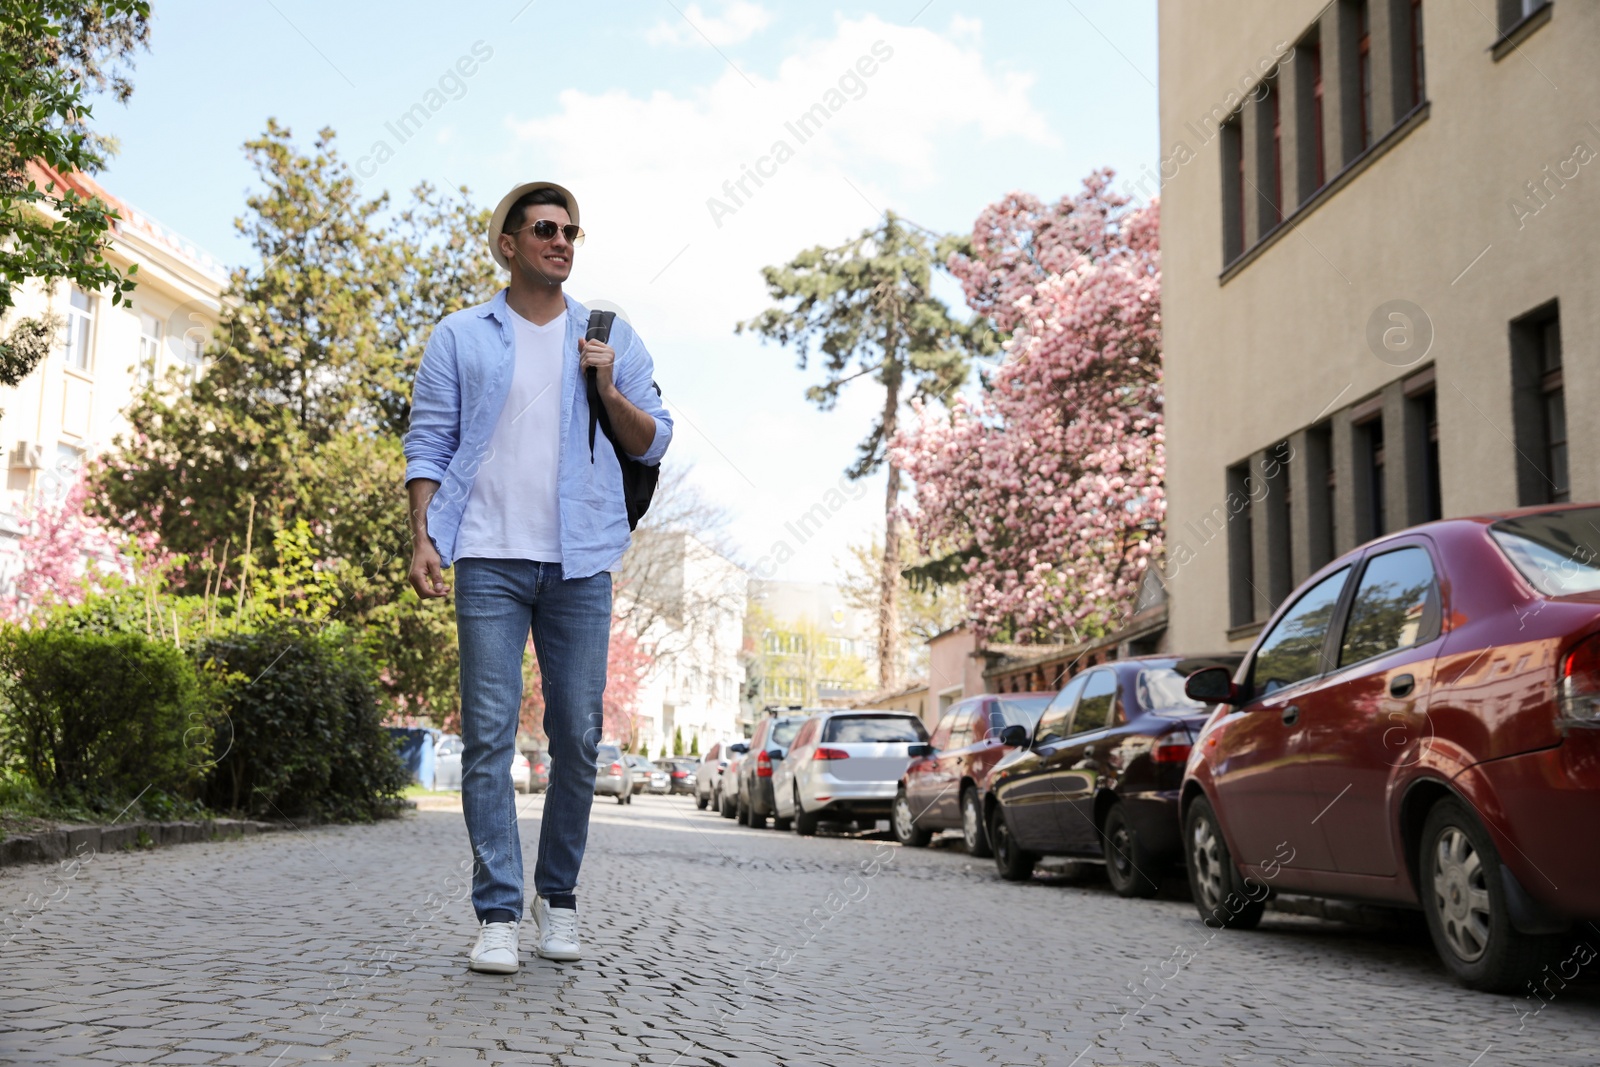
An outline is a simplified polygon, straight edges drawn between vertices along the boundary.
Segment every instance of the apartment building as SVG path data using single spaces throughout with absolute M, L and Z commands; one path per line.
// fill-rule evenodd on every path
M 1332 0 L 1224 0 L 1203 4 L 1166 0 L 1159 3 L 1162 218 L 1168 479 L 1167 553 L 1162 570 L 1171 597 L 1168 648 L 1242 647 L 1297 584 L 1333 557 L 1377 535 L 1434 518 L 1553 501 L 1600 499 L 1600 262 L 1600 7 L 1577 0 Z
M 219 316 L 228 271 L 212 256 L 116 197 L 84 174 L 63 175 L 30 163 L 30 179 L 99 198 L 117 211 L 105 258 L 122 270 L 138 266 L 131 302 L 116 306 L 102 294 L 81 291 L 65 280 L 46 287 L 33 280 L 24 287 L 0 328 L 7 332 L 18 319 L 53 316 L 61 323 L 58 342 L 48 357 L 16 387 L 0 387 L 0 448 L 6 467 L 6 481 L 0 497 L 0 584 L 15 572 L 17 546 L 33 506 L 55 500 L 73 483 L 84 463 L 105 450 L 127 425 L 122 415 L 145 382 L 158 381 L 181 389 L 201 374 L 202 356 Z

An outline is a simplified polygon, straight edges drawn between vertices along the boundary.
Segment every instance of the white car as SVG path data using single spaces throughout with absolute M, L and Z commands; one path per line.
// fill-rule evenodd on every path
M 698 809 L 703 810 L 710 806 L 721 808 L 721 776 L 731 756 L 745 751 L 749 748 L 744 741 L 734 742 L 719 742 L 712 745 L 701 759 L 696 770 L 696 804 Z
M 920 718 L 909 712 L 843 709 L 815 714 L 800 727 L 784 759 L 774 764 L 773 787 L 777 823 L 780 827 L 791 820 L 795 830 L 802 835 L 815 835 L 820 820 L 861 821 L 890 817 L 899 781 L 911 761 L 910 746 L 925 744 L 929 736 Z

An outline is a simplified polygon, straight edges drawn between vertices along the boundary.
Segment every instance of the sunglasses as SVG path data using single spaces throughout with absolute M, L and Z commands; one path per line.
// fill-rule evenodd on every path
M 584 232 L 578 225 L 569 223 L 564 225 L 558 224 L 552 220 L 539 220 L 521 229 L 531 229 L 535 237 L 543 241 L 550 241 L 555 237 L 558 231 L 562 233 L 566 240 L 575 247 L 582 246 L 585 236 Z

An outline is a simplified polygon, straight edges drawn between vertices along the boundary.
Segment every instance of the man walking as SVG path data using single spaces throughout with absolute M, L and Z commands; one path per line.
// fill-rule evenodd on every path
M 409 429 L 403 441 L 414 550 L 409 579 L 423 599 L 447 595 L 443 571 L 454 564 L 460 653 L 463 811 L 475 859 L 472 899 L 481 929 L 468 961 L 471 970 L 508 975 L 519 967 L 518 933 L 524 900 L 522 851 L 511 773 L 520 714 L 524 650 L 531 631 L 540 670 L 552 767 L 538 842 L 533 910 L 539 956 L 559 961 L 581 958 L 575 891 L 586 842 L 602 722 L 612 598 L 611 573 L 630 541 L 619 452 L 650 465 L 658 464 L 672 437 L 672 421 L 654 388 L 652 358 L 630 326 L 618 317 L 609 344 L 585 339 L 588 311 L 562 292 L 583 234 L 575 197 L 554 183 L 534 182 L 515 187 L 496 207 L 488 235 L 492 255 L 510 274 L 509 286 L 487 303 L 448 315 L 430 336 L 415 380 Z M 593 367 L 617 448 L 600 436 L 590 450 L 585 374 Z

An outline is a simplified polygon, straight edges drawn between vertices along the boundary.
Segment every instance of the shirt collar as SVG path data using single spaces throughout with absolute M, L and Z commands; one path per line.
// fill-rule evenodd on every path
M 485 317 L 493 317 L 501 327 L 511 327 L 510 312 L 506 302 L 508 288 L 502 288 L 487 302 L 480 306 L 479 315 Z M 586 310 L 583 305 L 568 294 L 563 292 L 566 315 L 569 319 L 575 316 L 583 320 Z

